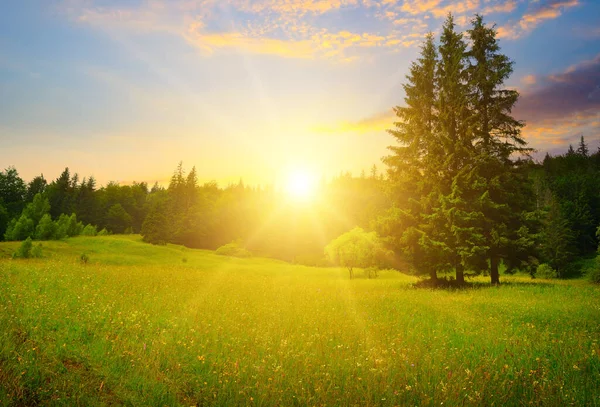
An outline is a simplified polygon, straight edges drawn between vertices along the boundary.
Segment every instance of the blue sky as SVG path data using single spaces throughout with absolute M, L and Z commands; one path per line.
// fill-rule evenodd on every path
M 518 1 L 482 0 L 140 0 L 122 1 L 90 0 L 22 0 L 3 3 L 0 15 L 0 167 L 15 166 L 26 180 L 42 172 L 49 180 L 56 178 L 65 166 L 83 176 L 93 175 L 103 184 L 111 180 L 124 182 L 166 180 L 181 159 L 187 169 L 196 166 L 203 181 L 233 182 L 243 177 L 246 182 L 266 184 L 276 181 L 282 172 L 300 167 L 328 176 L 347 170 L 356 173 L 378 163 L 393 140 L 385 131 L 395 121 L 390 108 L 403 103 L 402 81 L 426 31 L 438 31 L 448 10 L 453 12 L 462 30 L 476 12 L 483 13 L 486 21 L 497 25 L 503 52 L 515 61 L 515 71 L 507 85 L 518 89 L 522 96 L 514 114 L 528 123 L 523 133 L 532 146 L 541 152 L 561 152 L 583 134 L 595 149 L 600 136 L 600 2 L 592 0 Z

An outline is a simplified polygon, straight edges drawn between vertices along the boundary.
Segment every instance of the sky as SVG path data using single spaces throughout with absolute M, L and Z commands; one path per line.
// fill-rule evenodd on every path
M 474 13 L 482 13 L 487 23 L 496 25 L 502 51 L 515 62 L 513 74 L 506 85 L 519 90 L 521 96 L 513 116 L 528 123 L 522 133 L 538 155 L 563 152 L 583 135 L 594 150 L 600 142 L 600 0 L 458 0 L 5 0 L 0 7 L 0 167 L 15 166 L 26 181 L 41 173 L 51 182 L 67 167 L 82 178 L 93 175 L 99 183 L 140 181 L 166 183 L 180 160 L 188 170 L 195 165 L 201 182 L 215 180 L 223 185 L 243 179 L 249 185 L 278 183 L 282 173 L 302 168 L 328 178 L 348 170 L 356 175 L 376 164 L 382 169 L 381 159 L 395 140 L 385 131 L 394 125 L 393 106 L 403 105 L 405 76 L 427 31 L 438 33 L 448 11 L 454 14 L 460 31 L 467 29 Z

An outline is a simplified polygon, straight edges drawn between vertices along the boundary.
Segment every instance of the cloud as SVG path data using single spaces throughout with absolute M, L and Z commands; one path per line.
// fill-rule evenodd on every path
M 509 13 L 515 10 L 516 6 L 516 2 L 513 0 L 508 0 L 499 3 L 490 5 L 484 8 L 481 13 L 484 15 L 499 13 Z
M 600 53 L 595 58 L 570 67 L 563 72 L 545 77 L 538 87 L 521 95 L 516 108 L 516 113 L 526 120 L 538 123 L 544 121 L 553 120 L 551 121 L 561 120 L 572 115 L 586 115 L 590 113 L 597 113 L 600 109 Z
M 76 21 L 105 31 L 112 36 L 161 32 L 176 36 L 200 50 L 202 55 L 208 56 L 221 52 L 246 52 L 259 55 L 274 55 L 287 58 L 312 59 L 327 59 L 345 62 L 354 60 L 364 54 L 366 49 L 385 49 L 393 51 L 399 48 L 413 46 L 421 35 L 416 28 L 406 35 L 397 30 L 387 29 L 381 32 L 355 32 L 345 29 L 334 31 L 313 26 L 307 16 L 319 15 L 346 7 L 357 7 L 360 0 L 264 0 L 260 1 L 234 0 L 219 2 L 212 0 L 182 0 L 169 2 L 155 1 L 132 7 L 95 7 L 87 2 L 82 6 L 68 8 L 67 14 Z M 245 13 L 251 14 L 250 19 Z
M 298 41 L 262 37 L 254 38 L 246 36 L 239 32 L 207 33 L 202 32 L 201 25 L 196 24 L 192 24 L 189 29 L 185 37 L 189 43 L 197 47 L 206 54 L 210 55 L 217 50 L 230 49 L 244 50 L 251 53 L 266 55 L 276 55 L 284 57 L 301 58 L 312 58 L 316 55 L 312 42 L 308 40 Z
M 463 14 L 472 12 L 476 10 L 481 6 L 479 0 L 463 0 L 461 1 L 455 1 L 450 3 L 443 7 L 437 7 L 431 10 L 432 15 L 436 18 L 442 18 L 446 17 L 450 12 L 455 16 L 459 16 Z
M 536 83 L 537 79 L 535 75 L 527 75 L 521 79 L 521 82 L 526 85 L 533 85 Z
M 579 0 L 553 0 L 544 2 L 539 6 L 525 13 L 518 22 L 505 25 L 498 28 L 498 35 L 500 38 L 515 39 L 519 38 L 535 29 L 538 25 L 547 20 L 555 19 L 562 15 L 564 11 L 580 4 Z
M 524 130 L 524 134 L 533 145 L 546 143 L 563 145 L 568 144 L 570 136 L 583 134 L 588 138 L 594 139 L 600 137 L 600 54 L 594 58 L 570 67 L 563 72 L 538 79 L 535 87 L 521 95 L 514 111 L 515 117 L 525 120 L 527 124 Z
M 535 148 L 543 148 L 548 145 L 568 145 L 573 137 L 583 134 L 591 140 L 600 138 L 600 54 L 594 58 L 571 67 L 560 73 L 539 78 L 531 74 L 523 78 L 523 82 L 533 86 L 529 91 L 523 92 L 513 112 L 514 117 L 527 123 L 522 133 Z M 315 127 L 312 131 L 324 133 L 345 133 L 352 132 L 361 134 L 371 132 L 384 131 L 392 127 L 397 118 L 393 111 L 384 111 L 357 121 L 343 121 L 335 124 Z
M 348 133 L 352 132 L 357 133 L 364 133 L 380 131 L 384 131 L 392 127 L 396 117 L 395 113 L 390 108 L 390 110 L 378 113 L 375 114 L 357 121 L 344 121 L 330 125 L 326 125 L 316 126 L 312 128 L 312 131 L 319 133 Z

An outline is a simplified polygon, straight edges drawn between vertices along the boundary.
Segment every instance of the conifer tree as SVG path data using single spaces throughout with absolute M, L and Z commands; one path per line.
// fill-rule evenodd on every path
M 481 217 L 484 243 L 481 247 L 489 264 L 490 277 L 493 284 L 499 284 L 499 264 L 501 259 L 511 256 L 511 242 L 524 238 L 517 233 L 525 220 L 523 214 L 529 201 L 527 194 L 527 181 L 523 171 L 526 160 L 530 151 L 520 134 L 523 123 L 512 117 L 511 112 L 518 98 L 518 92 L 504 88 L 504 83 L 513 71 L 513 62 L 500 52 L 495 28 L 486 26 L 481 16 L 476 15 L 472 22 L 472 27 L 468 32 L 472 44 L 468 55 L 470 59 L 469 74 L 470 98 L 471 106 L 474 116 L 473 126 L 475 154 L 473 158 L 477 168 L 471 180 L 471 184 L 476 186 L 477 201 Z
M 468 177 L 473 167 L 473 152 L 472 113 L 469 104 L 469 92 L 466 45 L 461 33 L 456 32 L 453 16 L 449 14 L 443 26 L 439 49 L 440 58 L 436 75 L 436 81 L 439 92 L 438 105 L 438 130 L 443 149 L 442 155 L 443 163 L 439 169 L 442 175 L 437 186 L 438 196 L 437 208 L 430 221 L 439 223 L 443 242 L 446 248 L 448 268 L 455 270 L 457 283 L 464 283 L 464 268 L 473 254 L 473 240 L 480 236 L 474 226 L 474 221 L 477 217 L 473 215 L 472 203 L 468 196 L 469 188 Z
M 434 281 L 444 259 L 443 246 L 439 240 L 439 229 L 430 221 L 437 195 L 435 187 L 443 173 L 441 168 L 442 146 L 436 135 L 436 91 L 435 80 L 437 61 L 437 52 L 431 32 L 426 38 L 417 61 L 412 64 L 407 78 L 408 82 L 404 85 L 406 106 L 393 108 L 399 121 L 394 123 L 395 128 L 387 131 L 397 140 L 399 145 L 388 147 L 392 154 L 382 159 L 388 166 L 389 178 L 393 185 L 394 206 L 380 223 L 380 231 L 395 243 L 410 259 L 418 272 L 429 274 Z

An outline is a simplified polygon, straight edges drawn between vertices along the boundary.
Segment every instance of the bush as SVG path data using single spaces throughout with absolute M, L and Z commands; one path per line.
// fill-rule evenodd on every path
M 594 260 L 593 265 L 592 265 L 585 270 L 585 274 L 589 281 L 596 284 L 600 284 L 600 256 Z
M 551 267 L 546 263 L 541 263 L 537 268 L 535 275 L 537 278 L 550 279 L 558 278 L 558 273 Z
M 5 240 L 10 241 L 17 241 L 26 239 L 34 234 L 34 222 L 29 218 L 23 214 L 16 221 L 14 220 L 9 224 L 5 234 Z
M 31 256 L 32 247 L 33 245 L 32 240 L 29 236 L 27 239 L 22 242 L 18 250 L 13 254 L 13 258 L 30 258 Z
M 98 232 L 97 235 L 98 236 L 104 236 L 109 235 L 109 233 L 106 228 L 104 228 Z
M 82 253 L 80 256 L 80 262 L 83 264 L 87 264 L 89 261 L 89 257 L 86 253 Z
M 216 254 L 226 256 L 245 258 L 252 256 L 252 253 L 235 242 L 231 242 L 218 248 L 215 252 Z
M 598 284 L 600 284 L 600 267 L 596 267 L 588 271 L 587 276 L 589 280 L 593 283 Z
M 86 236 L 95 236 L 98 234 L 96 226 L 89 224 L 82 229 L 81 235 Z
M 42 249 L 42 245 L 41 243 L 37 243 L 39 244 L 33 246 L 31 250 L 31 257 L 35 258 L 39 258 L 43 257 Z
M 55 238 L 56 230 L 57 226 L 55 222 L 53 222 L 49 214 L 44 214 L 37 226 L 35 231 L 35 235 L 36 239 L 41 240 L 49 240 Z
M 374 279 L 378 277 L 379 275 L 379 269 L 376 267 L 369 267 L 364 269 L 365 275 L 366 277 L 370 279 Z

